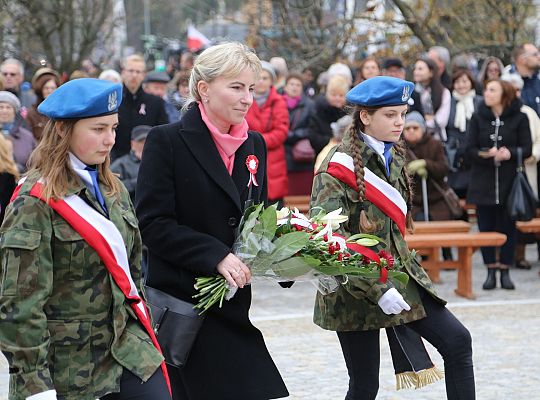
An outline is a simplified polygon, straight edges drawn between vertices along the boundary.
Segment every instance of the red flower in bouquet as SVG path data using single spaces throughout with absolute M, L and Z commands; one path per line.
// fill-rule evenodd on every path
M 386 250 L 380 250 L 378 253 L 379 256 L 383 262 L 383 264 L 385 263 L 386 265 L 382 265 L 390 269 L 393 268 L 395 261 L 393 256 L 385 251 Z

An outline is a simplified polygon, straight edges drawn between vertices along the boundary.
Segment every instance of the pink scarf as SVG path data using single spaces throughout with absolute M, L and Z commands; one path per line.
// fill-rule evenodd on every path
M 290 110 L 296 108 L 297 104 L 298 105 L 302 98 L 302 96 L 292 97 L 290 97 L 286 94 L 283 95 L 283 96 L 286 101 L 287 107 Z
M 221 133 L 219 130 L 209 119 L 202 104 L 199 101 L 198 104 L 202 119 L 208 128 L 219 153 L 230 175 L 232 175 L 234 165 L 235 153 L 238 149 L 248 137 L 248 124 L 246 120 L 243 120 L 242 124 L 236 125 L 231 125 L 229 133 L 225 134 Z

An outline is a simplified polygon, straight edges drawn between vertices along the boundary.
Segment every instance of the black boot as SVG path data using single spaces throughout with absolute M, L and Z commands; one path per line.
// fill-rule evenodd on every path
M 514 290 L 516 288 L 515 287 L 512 281 L 511 281 L 508 268 L 504 268 L 500 269 L 500 277 L 501 287 L 504 289 L 510 290 Z
M 486 290 L 491 290 L 495 288 L 496 286 L 496 273 L 498 269 L 499 268 L 492 267 L 488 267 L 487 270 L 488 274 L 486 279 L 483 285 L 483 289 Z

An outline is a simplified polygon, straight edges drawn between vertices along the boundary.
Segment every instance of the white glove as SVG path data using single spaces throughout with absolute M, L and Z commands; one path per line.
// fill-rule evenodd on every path
M 384 313 L 388 315 L 401 313 L 403 310 L 410 311 L 410 306 L 404 301 L 403 297 L 395 288 L 391 288 L 379 299 L 378 304 Z
M 53 390 L 49 390 L 32 395 L 26 398 L 26 400 L 57 400 L 56 392 L 53 388 Z

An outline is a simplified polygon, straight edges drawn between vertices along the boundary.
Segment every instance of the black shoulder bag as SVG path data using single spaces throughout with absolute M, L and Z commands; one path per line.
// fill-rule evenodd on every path
M 523 170 L 522 150 L 519 146 L 517 149 L 517 166 L 515 178 L 507 200 L 507 210 L 512 220 L 517 221 L 529 221 L 535 217 L 537 201 L 536 197 L 531 187 Z
M 166 363 L 172 366 L 179 368 L 186 364 L 191 349 L 204 320 L 204 315 L 199 315 L 193 304 L 177 298 L 162 291 L 145 285 L 145 290 L 148 307 L 152 316 L 153 328 L 162 351 Z

